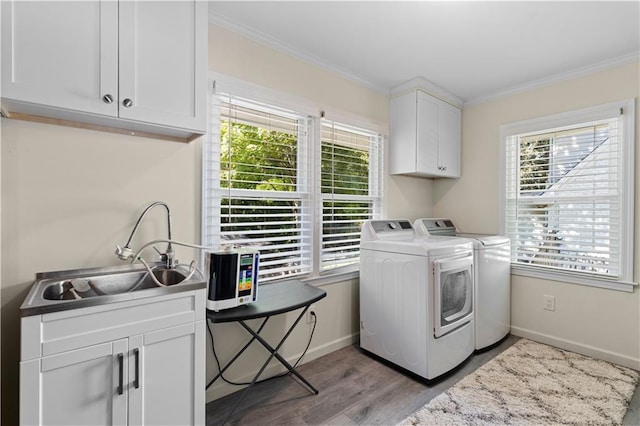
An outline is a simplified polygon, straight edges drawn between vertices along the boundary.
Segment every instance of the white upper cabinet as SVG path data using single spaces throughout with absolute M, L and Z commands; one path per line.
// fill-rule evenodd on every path
M 18 113 L 86 123 L 123 129 L 182 137 L 204 133 L 206 129 L 207 2 L 201 1 L 60 1 L 50 2 L 2 1 L 2 105 L 7 114 Z
M 168 126 L 206 131 L 206 75 L 207 1 L 121 1 L 119 10 L 120 102 L 120 117 L 139 121 L 163 124 Z
M 460 176 L 461 124 L 461 109 L 436 97 L 432 96 L 421 89 L 414 89 L 392 97 L 390 105 L 390 173 L 427 177 L 448 177 L 455 178 Z
M 43 2 L 10 1 L 2 3 L 2 100 L 13 100 L 117 117 L 118 75 L 118 3 L 113 1 L 95 2 Z M 109 103 L 103 102 L 102 96 L 112 96 L 114 102 Z

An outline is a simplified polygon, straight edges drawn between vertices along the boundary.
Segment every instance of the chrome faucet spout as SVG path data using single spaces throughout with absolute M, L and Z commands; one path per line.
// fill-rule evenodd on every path
M 173 269 L 175 267 L 174 254 L 171 241 L 172 240 L 171 223 L 171 214 L 168 205 L 162 201 L 156 201 L 148 206 L 141 214 L 136 223 L 131 233 L 127 242 L 123 248 L 117 247 L 116 254 L 120 257 L 126 256 L 131 253 L 131 242 L 142 220 L 151 209 L 157 206 L 162 206 L 166 209 L 167 213 L 168 244 L 165 252 L 160 255 L 167 268 Z

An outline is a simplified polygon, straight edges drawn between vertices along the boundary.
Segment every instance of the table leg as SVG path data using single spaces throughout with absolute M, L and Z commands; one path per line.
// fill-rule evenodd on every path
M 223 423 L 227 421 L 238 408 L 245 395 L 249 390 L 257 381 L 274 357 L 293 374 L 305 384 L 315 394 L 319 394 L 319 391 L 315 388 L 286 361 L 278 352 L 286 340 L 309 309 L 310 305 L 307 305 L 302 311 L 284 336 L 274 349 L 267 341 L 262 338 L 259 334 L 263 329 L 270 316 L 266 317 L 256 332 L 242 320 L 237 322 L 252 335 L 251 339 L 231 361 L 224 366 L 218 374 L 207 386 L 207 388 L 225 371 L 254 340 L 257 340 L 271 353 L 251 382 L 242 392 L 236 401 L 232 409 L 226 417 Z
M 260 369 L 249 385 L 244 389 L 236 401 L 232 409 L 226 417 L 223 424 L 227 422 L 227 421 L 238 408 L 245 395 L 249 390 L 257 381 L 275 355 L 273 351 Z M 238 322 L 254 336 L 251 340 L 251 342 L 256 339 L 262 342 L 265 340 L 260 337 L 249 327 L 242 321 Z M 266 321 L 269 317 L 264 320 Z M 260 330 L 263 328 L 261 326 Z
M 278 351 L 295 328 L 299 322 L 304 316 L 309 308 L 309 306 L 306 306 L 292 325 L 275 349 L 265 340 L 258 334 L 261 331 L 256 332 L 242 321 L 238 321 L 248 332 L 252 334 L 254 339 L 258 340 L 271 354 L 268 360 L 268 362 L 275 356 L 288 370 L 290 372 L 296 376 L 316 394 L 320 392 L 314 387 L 301 375 L 278 353 Z M 261 370 L 258 375 L 262 374 Z
M 253 342 L 257 338 L 252 337 L 236 355 L 219 371 L 215 377 L 210 380 L 206 386 L 205 391 L 219 378 L 223 375 L 223 374 L 235 361 Z M 270 317 L 266 317 L 263 321 L 258 329 L 257 333 L 261 332 Z

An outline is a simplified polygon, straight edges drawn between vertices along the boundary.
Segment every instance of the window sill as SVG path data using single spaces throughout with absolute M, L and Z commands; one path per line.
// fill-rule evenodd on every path
M 338 272 L 328 273 L 324 275 L 317 276 L 304 279 L 302 281 L 310 285 L 314 286 L 319 287 L 323 286 L 351 280 L 359 278 L 359 269 L 356 267 L 355 271 L 354 269 Z
M 544 271 L 534 267 L 512 264 L 511 269 L 512 275 L 522 276 L 561 282 L 588 286 L 608 289 L 632 293 L 638 284 L 633 282 L 625 281 L 621 281 L 593 276 L 588 276 L 569 272 L 553 271 Z
M 359 270 L 356 265 L 355 269 L 351 268 L 338 272 L 329 272 L 319 276 L 307 276 L 289 277 L 279 280 L 264 282 L 260 282 L 259 285 L 269 285 L 278 282 L 285 281 L 298 280 L 315 287 L 319 287 L 352 280 L 359 278 Z

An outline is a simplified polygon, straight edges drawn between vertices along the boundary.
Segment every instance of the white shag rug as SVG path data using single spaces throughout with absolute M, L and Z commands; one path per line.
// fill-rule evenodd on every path
M 564 424 L 617 424 L 621 423 L 640 376 L 636 371 L 610 363 L 552 347 L 525 339 L 521 340 L 435 398 L 422 408 L 401 422 L 400 425 L 484 425 L 507 424 L 519 425 Z

